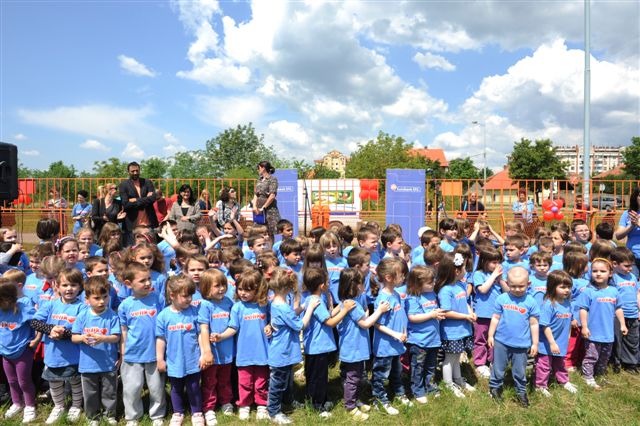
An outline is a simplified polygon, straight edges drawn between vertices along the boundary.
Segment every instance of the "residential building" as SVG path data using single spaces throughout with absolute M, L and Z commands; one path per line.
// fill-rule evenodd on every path
M 617 168 L 622 162 L 622 154 L 624 147 L 618 146 L 592 146 L 589 156 L 591 174 L 598 174 Z M 584 165 L 583 145 L 576 145 L 574 146 L 555 146 L 557 156 L 567 164 L 566 169 L 569 174 L 582 174 Z
M 409 154 L 414 155 L 419 155 L 424 157 L 430 160 L 439 162 L 441 168 L 443 168 L 445 172 L 448 171 L 449 164 L 446 158 L 443 150 L 438 148 L 413 148 L 409 150 Z
M 315 164 L 320 164 L 327 169 L 333 170 L 339 173 L 341 178 L 344 178 L 345 176 L 346 165 L 349 160 L 349 158 L 337 150 L 333 150 L 327 154 L 320 160 L 315 160 Z

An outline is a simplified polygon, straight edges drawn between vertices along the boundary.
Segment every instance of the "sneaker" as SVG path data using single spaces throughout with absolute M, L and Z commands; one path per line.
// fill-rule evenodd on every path
M 170 426 L 181 426 L 184 418 L 184 414 L 177 413 L 173 413 L 173 414 L 170 420 Z
M 23 409 L 25 407 L 14 404 L 13 403 L 5 413 L 4 417 L 6 418 L 4 419 L 9 419 L 14 417 L 20 413 Z
M 192 426 L 205 426 L 205 419 L 202 412 L 198 412 L 191 415 L 191 422 Z
M 334 405 L 332 402 L 328 401 L 326 401 L 323 406 L 323 411 L 331 411 L 333 409 Z
M 68 412 L 67 415 L 67 420 L 70 422 L 74 423 L 78 421 L 82 412 L 81 408 L 75 407 L 71 407 Z
M 98 426 L 100 425 L 100 421 L 98 420 L 93 420 L 88 423 L 89 426 Z
M 526 393 L 521 393 L 523 394 L 517 394 L 517 398 L 522 406 L 525 408 L 528 408 L 529 406 L 529 402 L 528 397 Z
M 388 403 L 384 403 L 379 405 L 382 407 L 380 407 L 382 411 L 389 415 L 398 415 L 399 413 L 399 411 L 390 404 Z
M 152 422 L 152 426 L 164 426 L 164 419 L 160 418 L 156 419 L 155 418 Z M 136 424 L 135 426 L 137 426 L 137 421 Z
M 250 418 L 250 407 L 240 407 L 239 410 L 239 419 L 244 421 L 245 420 L 249 420 Z
M 304 380 L 305 376 L 304 371 L 304 366 L 303 366 L 294 373 L 294 378 L 299 380 L 300 381 Z
M 305 409 L 306 405 L 303 403 L 299 401 L 295 400 L 293 400 L 292 404 L 291 402 L 291 407 L 295 410 Z
M 324 410 L 320 412 L 319 417 L 323 418 L 324 419 L 330 418 L 332 415 L 333 414 L 328 411 Z
M 569 382 L 568 382 L 563 385 L 563 386 L 567 391 L 573 394 L 575 394 L 579 391 L 578 390 L 576 387 L 576 386 Z
M 483 365 L 476 368 L 476 372 L 478 373 L 480 377 L 487 379 L 489 379 L 491 375 L 489 366 Z
M 293 422 L 292 420 L 283 413 L 279 413 L 272 417 L 271 418 L 271 422 L 278 424 L 284 425 L 287 424 L 292 424 Z
M 358 401 L 356 401 L 356 406 L 361 412 L 366 413 L 370 412 L 371 410 L 371 406 L 363 403 L 364 402 Z
M 62 407 L 54 407 L 50 413 L 45 423 L 48 424 L 53 424 L 57 422 L 62 416 L 64 413 L 64 408 Z
M 465 398 L 465 396 L 464 394 L 458 385 L 453 383 L 448 383 L 450 384 L 446 384 L 447 388 L 458 398 Z
M 119 423 L 118 422 L 115 417 L 107 417 L 106 420 L 107 424 L 112 425 L 110 426 L 115 426 Z
M 595 379 L 591 378 L 593 379 L 585 379 L 585 381 L 587 385 L 595 390 L 601 390 L 601 386 L 596 383 Z
M 360 411 L 357 407 L 350 411 L 349 412 L 349 413 L 355 421 L 364 421 L 368 420 L 369 416 L 369 415 Z
M 502 402 L 503 401 L 502 392 L 502 388 L 490 388 L 489 392 L 491 398 L 498 402 Z
M 420 396 L 422 397 L 416 397 L 415 399 L 417 403 L 422 404 L 422 405 L 427 404 L 428 401 L 426 396 Z
M 30 407 L 28 406 L 24 408 L 23 414 L 23 418 L 22 423 L 25 424 L 33 422 L 36 418 L 37 416 L 35 407 Z
M 213 426 L 217 425 L 217 420 L 215 412 L 212 410 L 210 410 L 206 412 L 205 415 L 206 426 Z
M 233 416 L 234 414 L 234 408 L 232 404 L 230 403 L 225 403 L 221 408 L 222 414 L 226 416 Z
M 549 392 L 547 388 L 540 387 L 536 387 L 535 390 L 535 391 L 548 398 L 549 398 L 552 396 L 550 392 Z
M 261 420 L 269 420 L 270 418 L 266 406 L 257 406 L 257 409 L 256 420 L 260 421 Z
M 126 426 L 138 426 L 138 421 L 136 420 L 130 420 L 126 422 Z M 155 419 L 154 422 L 158 420 L 160 419 Z M 155 423 L 154 426 L 156 426 Z
M 413 402 L 409 400 L 406 396 L 407 395 L 403 395 L 396 398 L 398 402 L 404 406 L 408 407 L 412 407 L 414 406 Z
M 459 383 L 459 387 L 468 392 L 474 392 L 476 391 L 475 387 L 471 385 L 463 379 L 462 378 L 460 385 Z

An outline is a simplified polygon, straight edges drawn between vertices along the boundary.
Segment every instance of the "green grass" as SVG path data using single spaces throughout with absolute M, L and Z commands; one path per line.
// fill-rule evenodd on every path
M 463 399 L 456 398 L 446 390 L 438 399 L 430 397 L 427 405 L 412 408 L 400 409 L 400 416 L 389 416 L 373 410 L 367 423 L 374 425 L 392 424 L 415 425 L 492 425 L 499 424 L 522 425 L 640 425 L 640 377 L 622 373 L 616 375 L 610 374 L 606 379 L 611 382 L 603 386 L 603 390 L 597 391 L 587 388 L 579 374 L 571 372 L 571 380 L 579 389 L 579 393 L 574 396 L 555 384 L 549 388 L 553 398 L 546 398 L 533 392 L 529 393 L 531 405 L 529 409 L 522 408 L 515 400 L 515 394 L 511 383 L 506 383 L 504 392 L 505 402 L 498 404 L 489 398 L 488 393 L 487 381 L 482 379 L 477 382 L 471 375 L 471 368 L 463 363 L 463 373 L 477 387 L 477 391 Z M 342 391 L 338 368 L 333 368 L 330 373 L 329 399 L 338 402 L 332 412 L 333 416 L 326 420 L 319 418 L 318 413 L 309 408 L 296 411 L 290 415 L 296 424 L 313 425 L 340 425 L 354 423 L 341 404 Z M 254 419 L 250 422 L 241 422 L 235 417 L 228 417 L 218 414 L 219 425 L 237 425 L 255 423 Z M 51 408 L 51 404 L 41 404 L 38 408 L 38 424 L 43 424 Z M 301 400 L 304 389 L 300 383 L 296 382 L 295 391 L 296 399 Z M 8 421 L 2 420 L 0 424 L 8 426 L 21 425 L 20 419 Z M 144 418 L 140 425 L 151 425 L 150 419 Z M 9 404 L 0 409 L 0 413 L 4 414 Z M 70 424 L 63 420 L 58 425 Z M 121 403 L 118 415 L 122 415 Z M 252 420 L 256 411 L 252 409 Z M 165 419 L 168 425 L 170 415 Z M 369 389 L 364 391 L 369 396 Z M 119 424 L 124 425 L 124 419 Z M 189 424 L 188 420 L 183 424 Z

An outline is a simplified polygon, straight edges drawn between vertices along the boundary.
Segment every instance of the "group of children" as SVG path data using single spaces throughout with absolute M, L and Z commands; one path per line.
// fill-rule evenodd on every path
M 249 420 L 251 406 L 256 406 L 256 419 L 291 424 L 283 407 L 295 408 L 302 404 L 293 398 L 294 376 L 304 377 L 306 401 L 323 417 L 330 417 L 333 405 L 328 398 L 329 367 L 339 359 L 345 409 L 354 420 L 367 420 L 370 408 L 361 397 L 362 384 L 369 380 L 375 407 L 389 415 L 398 415 L 398 407 L 427 403 L 428 397 L 440 395 L 434 376 L 440 362 L 444 387 L 460 398 L 476 389 L 462 377 L 460 363 L 468 353 L 479 376 L 488 379 L 491 397 L 501 401 L 505 371 L 510 362 L 518 401 L 528 407 L 526 369 L 528 360 L 535 359 L 533 378 L 535 390 L 548 397 L 551 374 L 566 391 L 577 393 L 567 372 L 579 367 L 588 387 L 601 388 L 594 378 L 605 371 L 611 356 L 614 368 L 637 372 L 639 296 L 633 252 L 612 242 L 611 224 L 599 224 L 595 240 L 584 220 L 537 229 L 534 239 L 524 234 L 521 222 L 506 223 L 504 240 L 487 222 L 446 218 L 439 223 L 439 232 L 423 227 L 420 233 L 421 245 L 412 250 L 405 242 L 398 224 L 381 230 L 375 221 L 362 225 L 356 234 L 349 226 L 312 230 L 310 237 L 293 235 L 293 224 L 283 219 L 277 226 L 282 239 L 273 245 L 265 225 L 254 225 L 245 233 L 230 225 L 216 231 L 207 226 L 178 232 L 175 221 L 163 221 L 158 232 L 143 226 L 134 229 L 134 246 L 123 248 L 120 227 L 106 223 L 96 241 L 91 229 L 81 228 L 74 237 L 59 237 L 59 223 L 50 219 L 41 220 L 36 229 L 42 243 L 24 255 L 12 229 L 0 229 L 0 269 L 0 352 L 12 402 L 4 417 L 23 415 L 24 424 L 36 420 L 36 389 L 48 389 L 53 406 L 45 423 L 54 424 L 66 414 L 68 421 L 79 421 L 82 409 L 90 424 L 98 426 L 101 416 L 110 424 L 117 424 L 116 409 L 120 386 L 127 426 L 136 426 L 145 412 L 140 395 L 146 384 L 149 397 L 148 414 L 155 426 L 162 425 L 166 416 L 165 379 L 170 383 L 171 426 L 179 426 L 189 410 L 193 426 L 217 424 L 216 408 L 224 415 L 235 415 L 234 400 L 239 419 Z M 66 412 L 65 399 L 70 393 L 72 406 Z

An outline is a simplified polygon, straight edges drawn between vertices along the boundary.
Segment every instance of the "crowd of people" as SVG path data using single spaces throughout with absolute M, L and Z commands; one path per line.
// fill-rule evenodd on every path
M 218 414 L 248 420 L 255 405 L 255 419 L 290 424 L 288 413 L 306 403 L 322 417 L 330 417 L 336 401 L 328 400 L 329 367 L 339 362 L 343 388 L 342 406 L 355 421 L 367 421 L 372 404 L 387 415 L 399 415 L 399 408 L 423 404 L 445 391 L 450 397 L 465 398 L 477 380 L 487 380 L 491 397 L 501 402 L 505 373 L 509 364 L 519 404 L 529 406 L 526 364 L 533 363 L 532 389 L 544 396 L 551 396 L 552 377 L 563 391 L 575 394 L 580 389 L 569 380 L 569 372 L 580 369 L 585 385 L 596 390 L 605 385 L 598 377 L 608 370 L 638 373 L 638 324 L 640 296 L 632 249 L 616 245 L 612 224 L 602 222 L 592 231 L 583 219 L 540 226 L 532 239 L 523 232 L 523 221 L 507 222 L 502 236 L 485 219 L 444 218 L 436 231 L 425 226 L 419 231 L 420 246 L 408 247 L 399 225 L 366 222 L 355 231 L 349 226 L 311 229 L 310 235 L 294 235 L 294 224 L 278 215 L 272 166 L 262 163 L 258 168 L 261 178 L 253 203 L 255 215 L 265 214 L 263 222 L 242 227 L 230 188 L 214 210 L 207 197 L 196 200 L 189 186 L 180 187 L 180 197 L 159 225 L 152 206 L 159 197 L 151 184 L 139 177 L 139 165 L 129 165 L 130 179 L 121 184 L 124 229 L 116 221 L 103 220 L 98 236 L 86 221 L 74 228 L 76 234 L 60 236 L 60 224 L 54 219 L 41 219 L 36 230 L 42 243 L 24 253 L 14 229 L 0 229 L 0 353 L 12 404 L 3 417 L 22 416 L 24 424 L 37 419 L 36 395 L 45 394 L 53 403 L 45 423 L 80 420 L 82 412 L 90 425 L 117 424 L 116 404 L 121 397 L 127 426 L 135 426 L 146 413 L 155 426 L 162 425 L 171 410 L 170 425 L 179 426 L 190 412 L 192 425 L 216 425 Z M 623 218 L 625 231 L 637 233 L 638 219 L 635 211 Z M 304 378 L 304 401 L 294 400 L 294 377 Z M 461 362 L 471 362 L 476 377 L 462 377 Z M 207 224 L 193 219 L 201 217 L 201 200 L 211 213 Z M 146 386 L 150 400 L 145 411 L 140 394 Z M 165 396 L 166 381 L 170 384 L 170 411 Z M 371 402 L 362 389 L 367 382 L 371 388 Z M 435 372 L 440 367 L 443 381 L 436 383 Z M 88 215 L 74 208 L 74 218 Z

